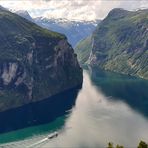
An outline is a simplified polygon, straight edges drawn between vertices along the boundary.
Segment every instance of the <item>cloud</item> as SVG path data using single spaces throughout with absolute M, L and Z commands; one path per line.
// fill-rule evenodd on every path
M 21 10 L 28 10 L 33 17 L 42 16 L 50 18 L 65 18 L 69 19 L 88 20 L 101 19 L 105 17 L 111 9 L 118 7 L 126 9 L 131 10 L 139 8 L 144 7 L 148 8 L 148 4 L 147 0 L 100 0 L 0 0 L 0 4 L 4 6 L 12 9 Z

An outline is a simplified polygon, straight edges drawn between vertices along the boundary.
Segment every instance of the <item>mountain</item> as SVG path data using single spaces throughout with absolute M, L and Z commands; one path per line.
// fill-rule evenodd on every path
M 7 10 L 7 9 L 0 5 L 0 9 L 3 10 Z
M 92 33 L 92 30 L 93 32 L 95 28 L 98 23 L 99 22 L 100 22 L 99 20 L 93 21 L 78 21 L 74 20 L 72 21 L 65 19 L 50 19 L 39 17 L 34 19 L 37 24 L 41 26 L 50 30 L 52 30 L 66 35 L 70 44 L 74 47 L 75 47 L 77 43 L 81 40 L 85 38 Z
M 18 10 L 20 11 L 16 11 L 15 13 L 22 17 L 27 19 L 28 20 L 32 22 L 34 22 L 33 18 L 32 18 L 28 12 L 29 11 L 22 10 Z
M 69 20 L 63 18 L 55 19 L 50 19 L 42 17 L 32 18 L 28 12 L 23 10 L 18 10 L 20 11 L 16 11 L 15 13 L 29 20 L 30 21 L 35 23 L 40 26 L 49 30 L 50 30 L 61 33 L 66 35 L 70 44 L 74 47 L 75 47 L 77 43 L 81 40 L 82 40 L 91 34 L 95 29 L 95 28 L 100 21 L 100 20 L 89 21 L 85 21 Z
M 92 41 L 92 36 L 91 35 L 89 36 L 88 37 L 84 39 L 79 42 L 78 43 L 75 48 L 75 52 L 77 53 L 77 56 L 80 64 L 83 64 L 88 60 L 93 46 Z
M 107 70 L 130 75 L 137 76 L 143 78 L 148 79 L 148 10 L 128 11 L 121 9 L 116 8 L 112 10 L 104 20 L 98 25 L 96 29 L 92 35 L 91 42 L 91 44 L 93 44 L 90 54 L 89 59 L 87 59 L 84 63 L 86 62 L 93 66 Z
M 19 16 L 18 15 L 2 9 L 0 9 L 0 58 L 0 111 L 8 110 L 8 109 L 17 107 L 22 105 L 41 100 L 56 94 L 75 87 L 81 85 L 82 81 L 82 70 L 79 65 L 76 56 L 72 47 L 67 41 L 67 39 L 64 35 L 44 29 L 29 21 Z

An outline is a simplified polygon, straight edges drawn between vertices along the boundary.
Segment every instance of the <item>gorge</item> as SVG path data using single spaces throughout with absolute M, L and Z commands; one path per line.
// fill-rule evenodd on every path
M 106 147 L 109 142 L 109 148 L 115 144 L 119 144 L 128 147 L 137 147 L 139 142 L 147 147 L 148 135 L 148 65 L 148 9 L 130 11 L 119 8 L 112 9 L 105 18 L 95 27 L 97 22 L 84 20 L 81 22 L 74 21 L 63 18 L 62 19 L 38 17 L 36 19 L 32 18 L 26 10 L 13 13 L 0 6 L 0 147 L 5 148 L 33 148 L 74 147 L 99 148 Z M 41 13 L 42 10 L 36 9 L 31 10 Z M 78 41 L 79 41 L 75 49 L 73 49 Z M 26 4 L 24 2 L 21 6 Z M 28 7 L 32 7 L 33 4 Z

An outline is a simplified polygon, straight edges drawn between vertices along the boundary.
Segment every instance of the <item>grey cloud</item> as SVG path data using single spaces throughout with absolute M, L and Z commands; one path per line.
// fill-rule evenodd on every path
M 108 13 L 111 9 L 118 7 L 126 9 L 131 10 L 139 8 L 144 7 L 148 8 L 148 1 L 146 0 L 99 0 L 0 0 L 0 5 L 1 3 L 10 8 L 15 9 L 21 9 L 25 10 L 26 9 L 30 12 L 33 17 L 40 16 L 50 17 L 54 18 L 53 17 L 57 18 L 62 17 L 70 19 L 81 19 L 79 20 L 85 19 L 90 20 L 104 18 Z

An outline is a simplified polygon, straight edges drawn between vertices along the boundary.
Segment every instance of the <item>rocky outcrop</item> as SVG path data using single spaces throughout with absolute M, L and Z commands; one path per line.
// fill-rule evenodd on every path
M 67 42 L 67 38 L 63 35 L 53 32 L 49 31 L 38 26 L 17 15 L 3 9 L 0 9 L 0 53 L 1 51 L 0 58 L 0 111 L 2 111 L 24 105 L 25 104 L 41 100 L 74 87 L 81 85 L 82 81 L 82 70 L 78 64 L 77 57 L 74 53 L 73 49 L 69 43 Z

